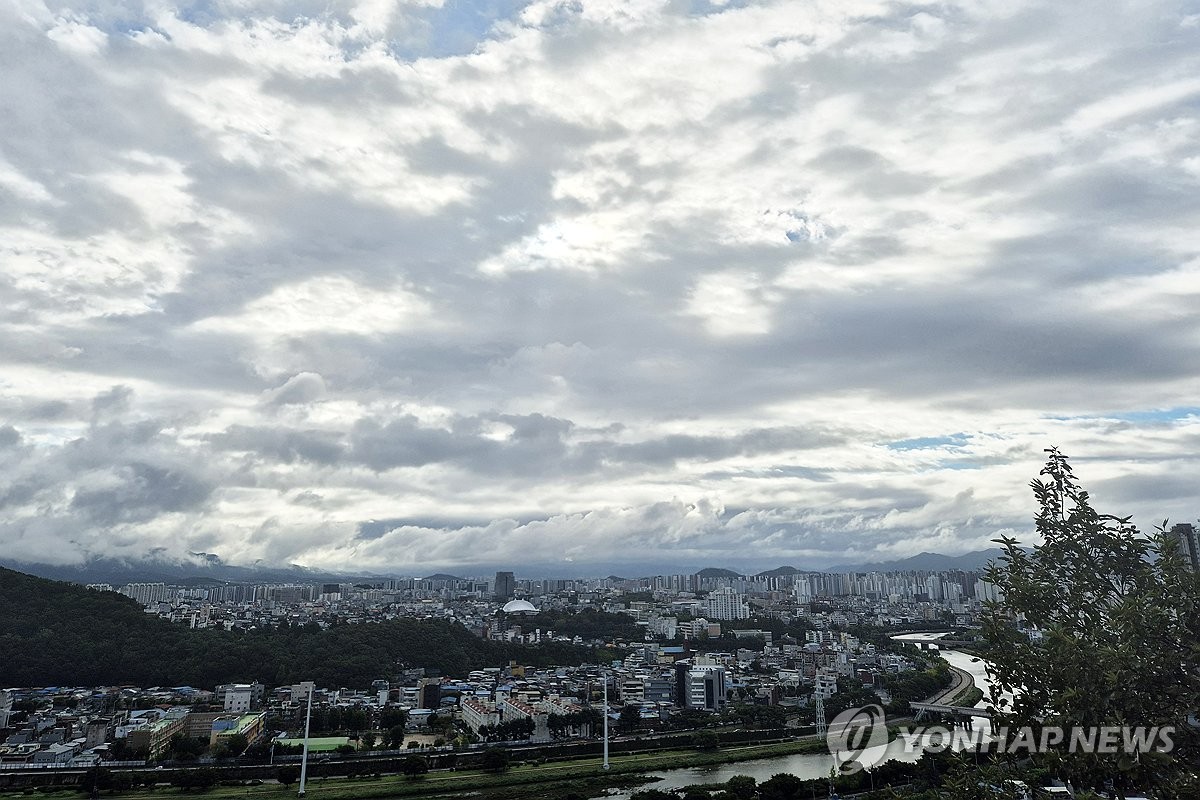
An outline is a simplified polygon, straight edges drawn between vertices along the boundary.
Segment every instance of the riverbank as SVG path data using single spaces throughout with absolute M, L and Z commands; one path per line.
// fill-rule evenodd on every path
M 975 689 L 974 677 L 966 671 L 952 665 L 948 665 L 954 677 L 951 686 L 932 698 L 924 701 L 931 704 L 948 705 L 961 705 L 961 701 L 972 695 Z
M 386 797 L 459 798 L 468 793 L 479 800 L 556 800 L 570 793 L 592 797 L 608 789 L 639 786 L 654 780 L 643 776 L 648 772 L 683 767 L 702 767 L 798 754 L 827 752 L 823 738 L 807 737 L 793 742 L 731 747 L 710 751 L 682 750 L 620 755 L 610 758 L 610 770 L 603 771 L 601 758 L 593 757 L 568 761 L 519 764 L 504 772 L 438 770 L 416 779 L 393 775 L 365 778 L 328 777 L 311 779 L 306 787 L 306 796 L 312 800 L 369 800 Z M 235 785 L 218 785 L 204 793 L 207 800 L 288 800 L 295 796 L 296 788 L 267 782 L 256 786 L 239 782 Z M 139 800 L 184 794 L 185 790 L 158 787 L 102 794 Z M 81 797 L 74 788 L 51 792 L 39 791 L 38 796 L 49 800 Z M 0 798 L 27 798 L 25 792 L 2 792 Z

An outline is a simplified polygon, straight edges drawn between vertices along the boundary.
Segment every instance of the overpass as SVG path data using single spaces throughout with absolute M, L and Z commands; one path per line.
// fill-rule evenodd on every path
M 951 718 L 956 721 L 960 721 L 969 728 L 971 719 L 977 717 L 991 719 L 993 715 L 992 710 L 981 708 L 957 706 L 934 703 L 923 703 L 911 702 L 910 707 L 918 721 L 931 714 L 936 714 Z
M 959 647 L 964 647 L 981 644 L 979 641 L 965 640 L 941 639 L 934 640 L 904 640 L 908 643 L 914 644 L 920 649 L 929 650 L 952 649 Z

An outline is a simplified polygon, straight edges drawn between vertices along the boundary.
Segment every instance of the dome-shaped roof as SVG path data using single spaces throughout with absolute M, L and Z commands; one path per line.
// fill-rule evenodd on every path
M 522 599 L 514 599 L 503 606 L 503 612 L 507 614 L 535 614 L 539 612 L 537 608 L 527 601 Z

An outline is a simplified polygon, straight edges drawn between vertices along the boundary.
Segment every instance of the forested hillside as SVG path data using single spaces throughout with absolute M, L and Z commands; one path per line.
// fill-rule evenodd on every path
M 144 613 L 138 603 L 116 593 L 91 591 L 76 585 L 46 580 L 0 568 L 0 686 L 93 685 L 121 684 L 212 687 L 220 683 L 255 679 L 273 686 L 312 678 L 321 685 L 363 687 L 375 678 L 388 677 L 401 667 L 425 667 L 458 676 L 473 668 L 506 664 L 510 659 L 529 665 L 584 663 L 593 654 L 586 648 L 556 643 L 535 647 L 483 641 L 453 622 L 401 619 L 375 624 L 333 626 L 324 630 L 315 625 L 257 631 L 191 630 Z

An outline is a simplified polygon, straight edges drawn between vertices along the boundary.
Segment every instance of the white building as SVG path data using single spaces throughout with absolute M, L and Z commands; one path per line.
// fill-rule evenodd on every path
M 534 730 L 530 741 L 550 741 L 548 722 L 548 713 L 521 700 L 512 697 L 508 697 L 499 703 L 503 718 L 507 721 L 515 719 L 531 719 L 534 723 Z
M 834 642 L 834 636 L 833 632 L 826 630 L 810 630 L 805 630 L 805 638 L 806 642 L 819 644 L 830 643 Z
M 793 592 L 795 599 L 798 604 L 807 604 L 812 602 L 813 594 L 811 584 L 808 578 L 797 577 L 794 581 L 793 586 Z
M 813 695 L 814 698 L 828 699 L 834 696 L 837 692 L 837 676 L 835 672 L 823 669 L 818 671 L 815 677 L 815 685 Z
M 727 698 L 727 681 L 725 667 L 715 666 L 695 666 L 688 672 L 687 685 L 687 707 L 712 711 L 716 711 L 725 706 Z
M 129 583 L 120 588 L 119 593 L 131 598 L 144 606 L 163 601 L 167 599 L 167 589 L 165 583 Z
M 1003 596 L 995 585 L 983 579 L 978 579 L 975 584 L 975 599 L 981 602 L 998 602 Z
M 662 638 L 669 639 L 674 639 L 678 630 L 678 621 L 676 617 L 672 616 L 659 616 L 655 615 L 650 617 L 648 624 L 648 632 L 652 635 Z
M 739 595 L 730 587 L 721 587 L 709 593 L 706 602 L 706 612 L 709 617 L 720 620 L 738 620 L 750 618 L 749 607 L 744 598 Z
M 496 727 L 500 722 L 500 714 L 493 703 L 475 697 L 465 696 L 461 704 L 461 716 L 462 720 L 472 732 L 477 734 L 482 727 Z
M 636 675 L 625 678 L 621 683 L 619 689 L 620 702 L 625 705 L 634 704 L 641 704 L 645 699 L 645 677 Z
M 244 713 L 250 710 L 252 705 L 252 687 L 247 684 L 236 684 L 228 687 L 225 692 L 223 708 L 226 712 L 235 713 Z

